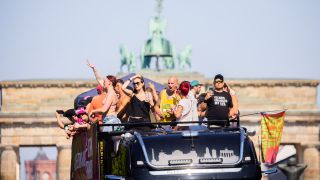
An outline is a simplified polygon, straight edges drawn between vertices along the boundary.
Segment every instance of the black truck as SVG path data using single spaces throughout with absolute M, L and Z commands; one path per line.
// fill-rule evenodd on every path
M 190 126 L 189 130 L 177 131 L 171 130 L 170 125 L 159 123 L 148 123 L 140 125 L 148 128 L 142 129 L 130 128 L 127 130 L 126 124 L 100 125 L 94 125 L 91 130 L 79 140 L 83 143 L 82 148 L 78 148 L 82 145 L 77 144 L 77 136 L 73 140 L 73 146 L 77 146 L 78 149 L 72 149 L 72 158 L 71 179 L 126 179 L 130 180 L 157 179 L 173 180 L 184 179 L 261 179 L 262 174 L 260 164 L 257 158 L 254 146 L 245 128 L 239 127 L 235 128 L 221 127 L 209 128 L 203 125 Z M 85 142 L 85 138 L 90 139 L 89 142 Z

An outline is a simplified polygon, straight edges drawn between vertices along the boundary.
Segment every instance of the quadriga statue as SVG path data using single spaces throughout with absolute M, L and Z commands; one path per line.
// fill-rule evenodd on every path
M 154 57 L 158 60 L 160 57 L 163 58 L 164 64 L 166 68 L 170 68 L 170 69 L 174 68 L 174 62 L 172 57 L 173 55 L 172 48 L 170 42 L 166 39 L 163 36 L 166 25 L 166 21 L 162 19 L 159 17 L 155 17 L 150 20 L 149 26 L 149 30 L 151 35 L 151 38 L 147 40 L 142 50 L 141 63 L 141 65 L 143 69 L 150 68 L 150 66 L 151 58 Z M 158 69 L 158 61 L 156 63 L 157 69 Z
M 120 68 L 120 72 L 123 72 L 123 66 L 127 66 L 127 71 L 130 72 L 134 72 L 135 70 L 135 57 L 133 53 L 128 51 L 126 47 L 124 45 L 120 45 L 119 52 L 120 50 L 121 63 Z

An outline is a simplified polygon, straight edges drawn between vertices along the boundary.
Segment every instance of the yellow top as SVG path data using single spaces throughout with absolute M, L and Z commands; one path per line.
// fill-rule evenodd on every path
M 175 118 L 174 114 L 171 114 L 166 111 L 170 110 L 171 106 L 172 105 L 176 106 L 181 98 L 180 95 L 173 94 L 175 95 L 169 96 L 167 95 L 166 90 L 162 90 L 160 93 L 160 109 L 162 113 L 162 117 L 163 116 L 160 120 L 160 122 L 170 122 Z

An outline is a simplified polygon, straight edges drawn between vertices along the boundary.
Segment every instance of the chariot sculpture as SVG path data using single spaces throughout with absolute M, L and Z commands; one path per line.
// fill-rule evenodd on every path
M 188 67 L 191 68 L 191 59 L 192 49 L 190 45 L 186 46 L 184 50 L 183 50 L 178 54 L 176 54 L 175 49 L 172 45 L 170 41 L 164 37 L 164 33 L 166 28 L 167 22 L 164 18 L 161 17 L 162 5 L 162 0 L 157 0 L 157 5 L 156 9 L 158 13 L 155 17 L 151 18 L 149 25 L 149 29 L 150 37 L 144 44 L 141 50 L 140 59 L 141 69 L 150 69 L 152 60 L 155 60 L 155 69 L 160 72 L 160 63 L 164 69 L 173 70 L 177 68 L 180 70 L 184 70 Z M 135 72 L 135 57 L 132 52 L 128 52 L 125 46 L 120 46 L 121 64 L 120 70 L 122 71 L 123 66 L 127 66 L 128 72 Z

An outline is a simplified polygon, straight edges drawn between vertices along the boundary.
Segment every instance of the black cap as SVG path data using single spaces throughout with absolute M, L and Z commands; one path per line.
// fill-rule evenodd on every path
M 69 117 L 76 116 L 76 111 L 73 109 L 68 109 L 68 110 L 64 112 L 63 116 L 65 117 Z
M 214 78 L 214 80 L 219 79 L 223 81 L 224 81 L 224 77 L 220 74 L 217 74 Z

